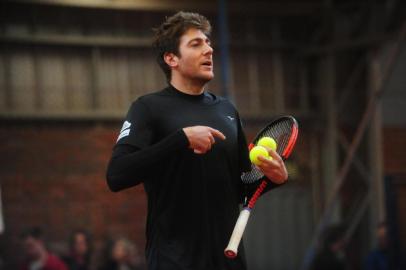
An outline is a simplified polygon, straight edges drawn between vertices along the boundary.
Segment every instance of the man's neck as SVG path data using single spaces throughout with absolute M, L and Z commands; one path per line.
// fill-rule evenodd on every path
M 184 93 L 191 95 L 199 95 L 203 93 L 204 92 L 206 83 L 194 81 L 186 80 L 182 80 L 174 78 L 172 78 L 170 82 L 170 84 L 178 90 Z

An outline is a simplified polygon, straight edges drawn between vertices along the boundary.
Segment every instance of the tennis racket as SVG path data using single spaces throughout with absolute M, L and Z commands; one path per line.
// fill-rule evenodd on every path
M 266 178 L 259 168 L 252 164 L 251 165 L 251 171 L 244 173 L 241 177 L 242 182 L 245 184 L 256 184 L 257 186 L 256 190 L 250 198 L 246 198 L 246 201 L 237 221 L 227 247 L 224 252 L 225 256 L 229 258 L 235 258 L 237 255 L 239 245 L 250 215 L 251 211 L 270 180 Z M 298 134 L 298 124 L 295 118 L 291 116 L 283 116 L 278 118 L 270 123 L 258 133 L 253 141 L 249 146 L 250 151 L 262 137 L 271 137 L 276 141 L 277 145 L 276 152 L 280 155 L 283 160 L 287 159 L 291 153 L 295 145 Z

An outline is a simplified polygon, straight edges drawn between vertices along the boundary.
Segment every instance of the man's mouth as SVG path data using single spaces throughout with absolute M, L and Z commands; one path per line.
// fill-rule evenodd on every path
M 203 66 L 212 67 L 212 61 L 208 60 L 206 62 L 205 60 L 202 64 Z

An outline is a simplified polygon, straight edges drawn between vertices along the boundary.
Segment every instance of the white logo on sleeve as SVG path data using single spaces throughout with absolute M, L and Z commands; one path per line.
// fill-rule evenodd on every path
M 123 124 L 122 128 L 120 132 L 120 133 L 127 129 L 129 129 L 131 127 L 131 123 L 127 121 L 126 120 Z
M 116 142 L 117 142 L 121 139 L 127 136 L 129 136 L 130 132 L 131 123 L 127 121 L 125 121 L 121 129 L 120 133 Z
M 232 121 L 236 118 L 230 116 L 227 116 L 230 121 Z

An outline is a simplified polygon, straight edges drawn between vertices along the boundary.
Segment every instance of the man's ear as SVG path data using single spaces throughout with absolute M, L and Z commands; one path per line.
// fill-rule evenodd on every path
M 178 62 L 179 58 L 173 53 L 165 53 L 163 57 L 164 57 L 164 60 L 169 67 L 174 68 L 178 66 Z

